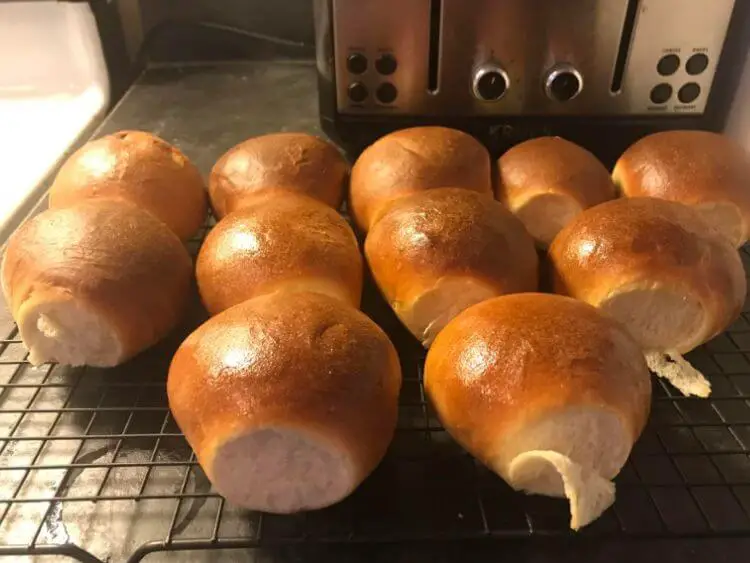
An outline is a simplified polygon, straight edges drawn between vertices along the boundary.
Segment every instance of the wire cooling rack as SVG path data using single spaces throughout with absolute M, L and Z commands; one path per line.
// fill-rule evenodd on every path
M 398 430 L 388 455 L 373 475 L 347 500 L 329 509 L 291 517 L 248 513 L 225 503 L 213 490 L 168 411 L 164 380 L 171 355 L 185 335 L 202 321 L 204 314 L 197 303 L 184 326 L 166 341 L 123 366 L 108 370 L 30 365 L 14 324 L 6 312 L 0 323 L 0 555 L 59 554 L 83 561 L 136 560 L 160 551 L 331 543 L 378 542 L 570 535 L 566 502 L 514 493 L 501 480 L 477 464 L 448 437 L 426 402 L 422 382 L 423 351 L 404 331 L 370 283 L 365 289 L 364 308 L 393 338 L 401 352 L 404 376 Z M 729 330 L 689 356 L 690 361 L 710 378 L 714 391 L 710 400 L 685 398 L 661 380 L 654 380 L 654 401 L 649 424 L 617 481 L 617 504 L 583 532 L 582 536 L 675 537 L 750 535 L 750 306 Z M 190 243 L 194 255 L 211 222 L 200 236 Z M 748 270 L 750 255 L 744 248 L 741 255 Z

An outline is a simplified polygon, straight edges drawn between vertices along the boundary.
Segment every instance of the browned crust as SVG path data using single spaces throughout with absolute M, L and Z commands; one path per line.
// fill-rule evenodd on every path
M 340 207 L 349 177 L 349 167 L 344 157 L 334 145 L 318 137 L 302 133 L 274 133 L 248 139 L 230 149 L 214 165 L 209 178 L 209 194 L 215 214 L 219 218 L 242 208 L 260 192 L 268 189 L 285 188 L 308 195 L 336 209 Z
M 731 244 L 703 222 L 698 212 L 687 206 L 655 198 L 629 198 L 611 201 L 585 211 L 559 233 L 551 245 L 549 254 L 554 274 L 555 292 L 572 296 L 595 305 L 612 293 L 632 283 L 648 285 L 660 283 L 698 299 L 706 308 L 712 327 L 706 340 L 724 329 L 739 316 L 745 298 L 746 282 L 743 266 L 738 254 Z
M 167 388 L 171 412 L 196 454 L 201 465 L 209 471 L 216 446 L 238 432 L 270 426 L 311 429 L 329 437 L 353 456 L 356 470 L 363 478 L 378 464 L 392 439 L 397 417 L 397 399 L 401 384 L 401 372 L 397 353 L 385 333 L 363 313 L 330 297 L 311 293 L 268 295 L 244 302 L 210 319 L 185 340 L 174 356 L 168 375 Z
M 182 240 L 186 240 L 195 234 L 205 221 L 208 206 L 206 188 L 200 173 L 180 150 L 153 134 L 139 131 L 121 131 L 90 142 L 76 151 L 62 166 L 49 192 L 49 203 L 51 208 L 62 208 L 86 199 L 114 198 L 129 201 L 154 215 L 169 226 Z
M 362 153 L 353 166 L 350 193 L 350 210 L 359 229 L 366 233 L 382 213 L 389 202 L 400 197 L 434 188 L 457 187 L 484 193 L 492 193 L 491 164 L 489 153 L 479 141 L 464 132 L 443 127 L 417 127 L 397 131 L 383 137 L 370 146 Z
M 597 407 L 611 410 L 620 415 L 634 442 L 644 428 L 649 413 L 651 388 L 649 372 L 637 343 L 618 324 L 598 313 L 593 307 L 570 298 L 543 294 L 520 294 L 495 298 L 471 307 L 458 316 L 439 333 L 428 354 L 425 367 L 425 389 L 443 424 L 460 443 L 486 464 L 491 465 L 499 443 L 520 428 L 571 407 Z
M 554 193 L 571 197 L 584 209 L 615 198 L 615 187 L 605 166 L 590 152 L 578 145 L 559 137 L 541 137 L 520 143 L 507 151 L 498 160 L 498 183 L 496 187 L 496 197 L 511 209 L 515 207 L 515 202 L 527 199 L 532 194 Z
M 91 308 L 111 323 L 121 339 L 124 360 L 157 342 L 173 328 L 184 313 L 191 288 L 192 262 L 180 240 L 162 223 L 149 214 L 128 203 L 104 200 L 81 202 L 66 208 L 45 211 L 23 224 L 9 240 L 2 265 L 2 285 L 10 311 L 16 320 L 23 305 L 43 302 L 67 294 L 84 306 Z
M 458 188 L 445 188 L 401 197 L 391 205 L 385 215 L 374 225 L 365 242 L 365 254 L 374 278 L 389 302 L 410 302 L 423 292 L 432 288 L 439 279 L 448 276 L 464 276 L 473 278 L 495 288 L 499 294 L 536 290 L 538 285 L 538 259 L 533 242 L 518 219 L 489 195 Z
M 627 149 L 616 163 L 613 173 L 613 178 L 625 196 L 634 197 L 646 196 L 660 198 L 687 204 L 730 202 L 738 206 L 746 224 L 750 226 L 750 161 L 741 146 L 726 136 L 711 132 L 682 130 L 660 132 L 642 138 Z
M 210 313 L 215 314 L 243 301 L 274 290 L 283 282 L 303 278 L 323 279 L 339 286 L 351 305 L 358 307 L 361 295 L 363 271 L 363 262 L 354 233 L 346 221 L 333 209 L 307 196 L 288 192 L 275 194 L 273 198 L 261 199 L 248 203 L 246 207 L 230 214 L 218 223 L 207 236 L 198 256 L 196 269 L 198 285 L 203 301 Z

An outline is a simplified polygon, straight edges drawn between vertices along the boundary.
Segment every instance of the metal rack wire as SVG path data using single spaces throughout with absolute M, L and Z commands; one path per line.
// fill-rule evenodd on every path
M 30 366 L 13 321 L 3 312 L 0 323 L 0 555 L 61 554 L 83 561 L 123 560 L 136 561 L 156 551 L 329 543 L 376 542 L 568 535 L 568 512 L 564 501 L 514 493 L 501 480 L 477 464 L 446 435 L 425 400 L 422 377 L 423 352 L 405 333 L 371 285 L 364 296 L 365 310 L 393 336 L 402 354 L 404 380 L 398 430 L 387 458 L 362 487 L 343 503 L 322 511 L 294 516 L 251 514 L 228 505 L 214 492 L 170 415 L 166 401 L 165 380 L 169 359 L 184 335 L 198 324 L 203 313 L 196 309 L 184 326 L 165 342 L 123 366 L 109 370 Z M 750 305 L 730 329 L 688 357 L 711 380 L 714 395 L 708 400 L 683 397 L 662 380 L 655 380 L 651 421 L 617 480 L 618 499 L 614 507 L 581 534 L 585 536 L 676 537 L 750 535 Z M 194 253 L 211 223 L 190 245 Z M 750 266 L 750 254 L 743 248 L 743 263 Z

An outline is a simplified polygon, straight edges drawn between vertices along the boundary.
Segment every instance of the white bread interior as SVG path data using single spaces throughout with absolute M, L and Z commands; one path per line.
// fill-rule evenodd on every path
M 394 303 L 394 310 L 405 325 L 422 343 L 427 349 L 432 343 L 437 334 L 458 314 L 472 305 L 493 297 L 497 295 L 497 291 L 475 279 L 470 277 L 446 276 L 438 280 L 432 288 L 422 293 L 410 304 Z
M 112 325 L 100 314 L 87 308 L 72 298 L 49 301 L 38 301 L 22 306 L 17 319 L 20 334 L 29 351 L 29 360 L 32 365 L 54 362 L 74 366 L 90 365 L 96 367 L 110 367 L 119 364 L 122 354 L 122 345 Z
M 515 202 L 511 209 L 521 221 L 539 246 L 547 248 L 559 231 L 564 227 L 576 216 L 582 212 L 582 207 L 575 199 L 567 195 L 555 193 L 533 193 L 523 200 Z
M 687 397 L 691 395 L 706 398 L 711 394 L 711 384 L 703 374 L 695 368 L 676 351 L 670 350 L 668 351 L 650 351 L 645 354 L 647 364 L 650 370 L 668 381 Z
M 525 425 L 510 438 L 499 444 L 498 455 L 493 463 L 495 470 L 514 488 L 528 493 L 567 498 L 570 505 L 571 518 L 570 527 L 576 530 L 588 524 L 600 516 L 615 500 L 615 487 L 611 480 L 619 473 L 629 454 L 632 440 L 619 417 L 609 410 L 590 407 L 567 408 L 558 414 L 546 416 L 534 424 Z
M 570 458 L 555 451 L 529 451 L 519 455 L 513 460 L 510 470 L 510 481 L 518 489 L 534 493 L 549 494 L 537 489 L 553 479 L 562 490 L 569 503 L 571 516 L 569 526 L 574 530 L 578 530 L 596 519 L 615 502 L 615 485 L 588 468 L 574 462 Z
M 711 387 L 704 375 L 689 364 L 680 354 L 691 350 L 704 341 L 709 335 L 708 317 L 700 301 L 689 294 L 680 293 L 674 288 L 663 287 L 658 285 L 646 286 L 633 285 L 618 290 L 600 303 L 600 308 L 607 314 L 620 321 L 643 346 L 649 369 L 667 380 L 684 395 L 710 396 Z
M 739 207 L 733 203 L 728 201 L 718 201 L 716 202 L 711 202 L 696 204 L 695 208 L 700 211 L 704 220 L 721 234 L 730 240 L 733 245 L 738 248 L 742 246 L 748 238 L 748 231 L 741 211 Z
M 232 504 L 270 513 L 285 514 L 318 509 L 337 503 L 350 494 L 359 483 L 356 479 L 352 461 L 343 447 L 338 447 L 323 438 L 301 428 L 288 428 L 271 426 L 241 432 L 217 447 L 212 464 L 213 483 L 218 492 Z
M 660 350 L 673 349 L 686 353 L 702 342 L 705 335 L 707 315 L 700 301 L 689 293 L 680 292 L 673 286 L 632 284 L 618 289 L 598 304 L 602 311 L 621 322 L 646 350 L 656 349 Z

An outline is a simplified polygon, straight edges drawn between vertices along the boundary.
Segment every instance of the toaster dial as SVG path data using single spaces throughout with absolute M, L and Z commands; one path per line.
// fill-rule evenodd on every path
M 559 102 L 566 102 L 575 98 L 581 91 L 583 87 L 583 76 L 573 66 L 565 64 L 553 67 L 547 74 L 544 83 L 545 91 L 548 97 L 553 100 Z
M 473 92 L 476 98 L 481 100 L 490 102 L 500 100 L 505 94 L 509 86 L 509 80 L 506 72 L 500 65 L 487 63 L 480 66 L 475 70 L 473 80 Z

